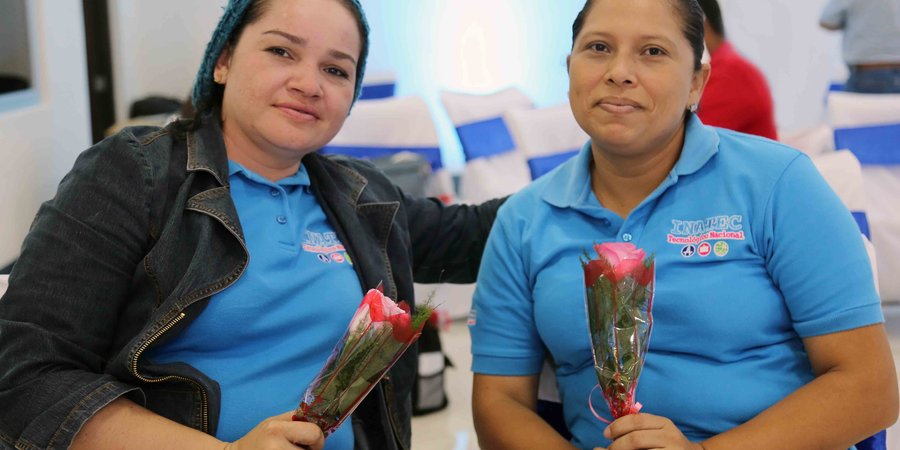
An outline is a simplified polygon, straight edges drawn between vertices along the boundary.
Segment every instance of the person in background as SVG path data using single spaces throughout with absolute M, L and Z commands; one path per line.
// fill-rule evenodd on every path
M 869 260 L 856 223 L 805 154 L 773 141 L 703 124 L 692 111 L 701 96 L 710 68 L 703 63 L 703 14 L 696 0 L 588 0 L 574 22 L 572 52 L 568 60 L 570 106 L 577 121 L 590 137 L 578 155 L 517 193 L 501 207 L 485 250 L 469 320 L 472 341 L 474 422 L 481 449 L 558 449 L 777 450 L 846 449 L 891 425 L 898 416 L 898 383 Z M 644 408 L 605 425 L 593 412 L 612 419 L 598 392 L 588 405 L 597 382 L 586 315 L 583 273 L 579 258 L 596 243 L 629 242 L 655 256 L 656 272 L 652 335 L 635 397 Z M 567 427 L 574 437 L 567 441 L 535 413 L 540 371 L 548 358 L 553 364 Z
M 846 91 L 862 93 L 900 93 L 900 0 L 829 0 L 821 14 L 820 25 L 825 29 L 843 31 L 843 47 L 842 56 L 849 69 L 849 75 L 845 87 Z
M 413 282 L 473 282 L 499 200 L 471 206 L 444 206 L 439 200 L 408 197 L 369 163 L 344 157 L 326 157 L 317 152 L 338 133 L 359 94 L 369 46 L 367 22 L 358 0 L 230 0 L 210 41 L 192 92 L 198 115 L 163 127 L 127 128 L 84 152 L 60 184 L 55 198 L 41 205 L 0 303 L 0 448 L 59 449 L 323 449 L 408 449 L 411 435 L 410 392 L 416 369 L 416 350 L 406 353 L 345 423 L 325 440 L 318 426 L 291 420 L 291 412 L 347 327 L 365 292 L 383 282 L 385 294 L 396 300 L 413 301 Z
M 711 73 L 696 114 L 707 125 L 720 127 L 777 140 L 777 134 L 773 100 L 766 78 L 759 69 L 739 53 L 727 39 L 721 10 L 717 0 L 698 0 L 705 16 L 704 27 L 704 40 L 710 56 Z

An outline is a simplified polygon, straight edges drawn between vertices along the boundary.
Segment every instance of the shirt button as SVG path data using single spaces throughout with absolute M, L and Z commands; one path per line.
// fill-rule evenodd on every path
M 288 221 L 286 217 L 282 215 L 280 215 L 276 217 L 276 220 L 278 223 L 283 225 L 287 223 L 287 221 Z
M 280 195 L 280 191 L 278 189 L 274 189 L 274 188 L 270 190 L 270 195 L 273 197 L 277 197 Z
M 633 237 L 630 233 L 626 233 L 622 235 L 622 238 L 624 242 L 631 242 L 633 238 Z

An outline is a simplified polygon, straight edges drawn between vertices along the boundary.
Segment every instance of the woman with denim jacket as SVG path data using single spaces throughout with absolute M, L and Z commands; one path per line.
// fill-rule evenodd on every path
M 338 132 L 359 93 L 368 47 L 368 28 L 358 0 L 231 0 L 210 42 L 193 91 L 197 118 L 158 128 L 128 128 L 83 153 L 52 199 L 40 208 L 0 306 L 0 448 L 48 449 L 65 448 L 196 449 L 311 448 L 404 449 L 410 446 L 410 391 L 416 368 L 415 351 L 407 352 L 339 430 L 325 441 L 318 426 L 291 421 L 289 412 L 344 330 L 363 293 L 381 282 L 390 298 L 412 300 L 414 281 L 474 282 L 485 240 L 499 201 L 477 206 L 445 206 L 436 200 L 409 198 L 366 162 L 315 153 Z

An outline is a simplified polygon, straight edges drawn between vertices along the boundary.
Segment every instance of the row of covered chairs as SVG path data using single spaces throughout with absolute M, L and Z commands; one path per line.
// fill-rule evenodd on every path
M 820 125 L 798 133 L 784 133 L 782 140 L 814 157 L 831 154 L 839 150 L 848 150 L 860 164 L 863 184 L 864 209 L 870 238 L 875 249 L 879 269 L 878 286 L 883 302 L 887 304 L 900 304 L 900 279 L 891 275 L 900 270 L 900 205 L 894 200 L 900 196 L 900 94 L 862 94 L 830 90 L 826 99 L 826 118 Z M 834 188 L 837 181 L 830 181 Z

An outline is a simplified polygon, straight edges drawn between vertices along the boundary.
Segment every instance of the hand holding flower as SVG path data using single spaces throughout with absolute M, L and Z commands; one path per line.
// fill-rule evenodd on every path
M 309 422 L 319 426 L 326 437 L 339 427 L 400 357 L 420 335 L 425 322 L 434 310 L 430 305 L 420 306 L 414 314 L 405 302 L 396 303 L 382 293 L 380 289 L 372 289 L 365 295 L 344 336 L 336 345 L 331 356 L 307 390 L 295 413 L 295 420 Z
M 598 447 L 594 450 L 638 450 L 653 449 L 676 450 L 705 450 L 702 444 L 689 441 L 680 430 L 676 427 L 672 421 L 664 417 L 641 413 L 643 414 L 626 415 L 612 422 L 604 431 L 604 436 L 614 442 L 607 448 Z
M 291 420 L 293 412 L 289 412 L 266 419 L 259 424 L 237 441 L 226 444 L 223 450 L 249 450 L 267 448 L 285 448 L 289 446 L 312 450 L 321 450 L 324 446 L 324 436 L 322 430 L 314 424 L 302 422 L 296 422 Z

